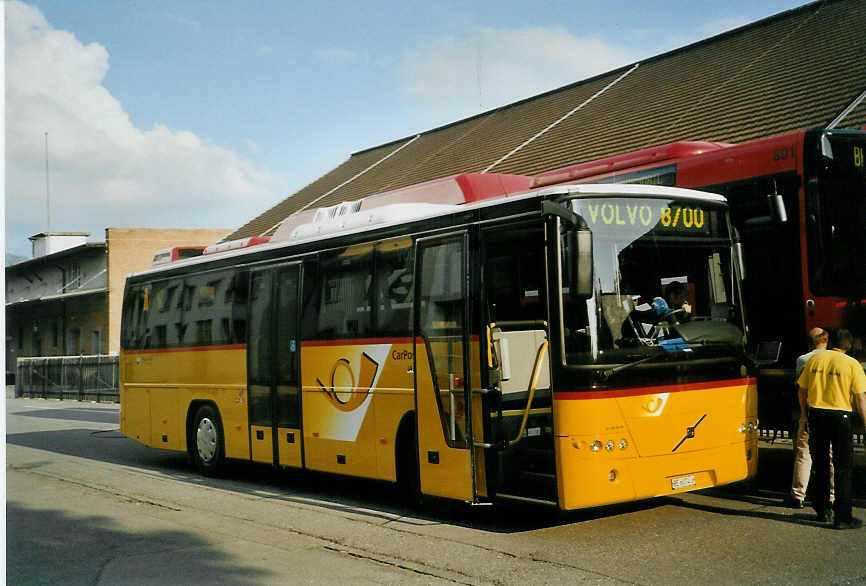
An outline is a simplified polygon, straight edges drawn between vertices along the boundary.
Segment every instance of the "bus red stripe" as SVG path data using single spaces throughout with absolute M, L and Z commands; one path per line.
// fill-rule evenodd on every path
M 306 340 L 301 342 L 301 347 L 341 346 L 375 345 L 378 344 L 409 344 L 413 343 L 413 338 L 374 338 L 352 339 L 324 340 Z M 470 336 L 470 342 L 479 342 L 479 336 L 474 334 Z M 423 344 L 425 340 L 421 337 L 417 337 L 416 343 Z
M 301 347 L 341 346 L 373 345 L 378 344 L 412 344 L 412 338 L 367 338 L 365 339 L 352 339 L 330 340 L 310 340 L 301 342 Z
M 748 378 L 712 381 L 697 383 L 681 384 L 647 387 L 639 387 L 601 391 L 576 391 L 554 392 L 554 399 L 559 400 L 584 400 L 610 398 L 620 398 L 652 394 L 692 391 L 716 388 L 723 388 L 747 385 L 755 383 L 756 378 Z

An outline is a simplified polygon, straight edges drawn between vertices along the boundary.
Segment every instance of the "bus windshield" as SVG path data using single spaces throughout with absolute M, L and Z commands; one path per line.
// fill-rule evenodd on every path
M 817 190 L 810 193 L 807 206 L 807 222 L 809 247 L 810 286 L 816 295 L 836 296 L 859 300 L 866 296 L 866 222 L 866 132 L 826 131 L 817 136 L 817 143 L 812 151 L 815 155 L 811 167 L 816 179 Z
M 739 354 L 743 351 L 744 338 L 739 286 L 733 266 L 726 208 L 715 203 L 696 200 L 607 198 L 573 200 L 573 211 L 585 220 L 593 235 L 594 293 L 589 299 L 573 299 L 564 288 L 563 297 L 566 362 L 577 365 L 615 364 L 664 355 L 664 361 Z M 572 267 L 569 246 L 565 244 L 563 266 Z

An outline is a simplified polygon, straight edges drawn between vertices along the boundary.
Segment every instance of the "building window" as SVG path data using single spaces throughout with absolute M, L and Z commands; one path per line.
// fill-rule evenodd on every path
M 210 345 L 212 342 L 212 324 L 211 320 L 200 320 L 196 322 L 197 326 L 197 344 L 201 346 Z
M 65 289 L 77 289 L 81 287 L 81 278 L 80 265 L 77 263 L 71 263 L 68 267 L 66 278 L 67 281 L 65 285 Z
M 92 333 L 91 350 L 91 354 L 95 355 L 100 354 L 101 338 L 100 330 L 93 330 Z
M 51 330 L 51 342 L 53 348 L 57 348 L 59 344 L 59 327 L 56 321 L 52 323 Z

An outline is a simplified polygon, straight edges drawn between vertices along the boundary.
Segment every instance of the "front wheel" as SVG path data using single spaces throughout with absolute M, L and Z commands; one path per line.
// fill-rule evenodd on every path
M 207 476 L 215 476 L 221 468 L 224 460 L 224 449 L 222 428 L 218 410 L 210 405 L 204 405 L 199 408 L 194 417 L 190 435 L 192 440 L 191 451 L 196 468 L 203 474 Z

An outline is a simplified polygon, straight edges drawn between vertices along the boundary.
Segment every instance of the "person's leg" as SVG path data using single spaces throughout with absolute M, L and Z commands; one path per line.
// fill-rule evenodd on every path
M 852 423 L 852 413 L 840 412 L 836 418 L 836 423 L 831 430 L 832 455 L 834 474 L 835 491 L 834 514 L 836 523 L 847 523 L 852 521 L 853 460 Z
M 825 517 L 830 512 L 829 493 L 829 474 L 830 462 L 829 453 L 830 439 L 827 427 L 827 417 L 821 414 L 816 410 L 811 410 L 809 414 L 809 444 L 813 467 L 815 474 L 815 488 L 813 506 L 820 521 L 829 520 Z
M 794 458 L 792 484 L 791 492 L 789 500 L 789 504 L 801 507 L 804 503 L 809 482 L 812 465 L 812 460 L 809 448 L 809 440 L 808 425 L 803 424 L 802 419 L 798 423 L 798 427 L 794 445 Z

